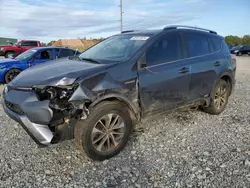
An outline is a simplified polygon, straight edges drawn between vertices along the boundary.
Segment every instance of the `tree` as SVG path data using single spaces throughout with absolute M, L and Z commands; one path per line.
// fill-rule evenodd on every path
M 48 44 L 41 42 L 41 46 L 46 46 Z
M 47 45 L 47 46 L 51 46 L 54 42 L 57 42 L 55 41 L 50 41 Z
M 244 35 L 242 39 L 242 44 L 245 45 L 249 45 L 250 47 L 250 35 Z
M 241 45 L 242 43 L 242 39 L 240 37 L 236 36 L 228 35 L 230 36 L 226 36 L 225 39 L 226 43 L 229 45 L 233 45 L 233 46 L 237 45 Z

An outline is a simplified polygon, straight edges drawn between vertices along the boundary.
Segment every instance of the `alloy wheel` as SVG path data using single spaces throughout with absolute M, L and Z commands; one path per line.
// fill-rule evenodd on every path
M 220 109 L 226 104 L 227 100 L 227 87 L 226 89 L 225 85 L 221 85 L 217 90 L 214 97 L 214 103 L 215 107 L 219 110 Z
M 13 69 L 9 71 L 6 75 L 6 83 L 8 83 L 14 79 L 21 71 L 17 69 Z
M 123 119 L 118 115 L 113 113 L 110 113 L 103 116 L 103 117 L 98 120 L 93 129 L 91 137 L 92 143 L 95 149 L 100 152 L 109 152 L 115 149 L 121 142 L 124 136 L 125 130 L 125 123 Z

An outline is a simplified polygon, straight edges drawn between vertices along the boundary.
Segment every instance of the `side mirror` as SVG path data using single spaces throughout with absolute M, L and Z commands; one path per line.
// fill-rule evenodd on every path
M 140 64 L 140 68 L 143 69 L 147 67 L 146 63 L 142 63 L 144 64 Z
M 137 66 L 138 70 L 141 69 L 143 69 L 147 67 L 146 62 L 146 53 L 144 53 L 139 59 L 137 63 Z
M 21 48 L 21 44 L 20 43 L 16 45 L 18 46 L 16 47 Z

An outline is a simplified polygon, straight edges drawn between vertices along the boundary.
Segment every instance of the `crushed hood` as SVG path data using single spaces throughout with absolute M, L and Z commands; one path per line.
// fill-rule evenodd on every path
M 49 85 L 53 86 L 54 85 L 60 80 L 65 77 L 73 78 L 77 78 L 81 77 L 81 78 L 90 76 L 91 75 L 104 70 L 114 65 L 115 64 L 96 64 L 86 61 L 70 60 L 66 58 L 62 59 L 52 61 L 39 65 L 29 68 L 19 74 L 11 83 L 14 85 L 18 86 L 22 86 L 45 85 Z

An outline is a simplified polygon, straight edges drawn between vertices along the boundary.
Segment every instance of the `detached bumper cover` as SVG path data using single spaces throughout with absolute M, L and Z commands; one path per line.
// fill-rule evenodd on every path
M 52 117 L 53 113 L 46 102 L 47 101 L 38 101 L 34 94 L 30 92 L 24 92 L 12 90 L 7 93 L 3 93 L 2 104 L 3 108 L 7 115 L 14 120 L 21 124 L 21 125 L 35 142 L 39 145 L 42 146 L 50 145 L 53 137 L 54 136 L 48 126 L 49 121 Z M 44 123 L 38 123 L 42 121 Z

